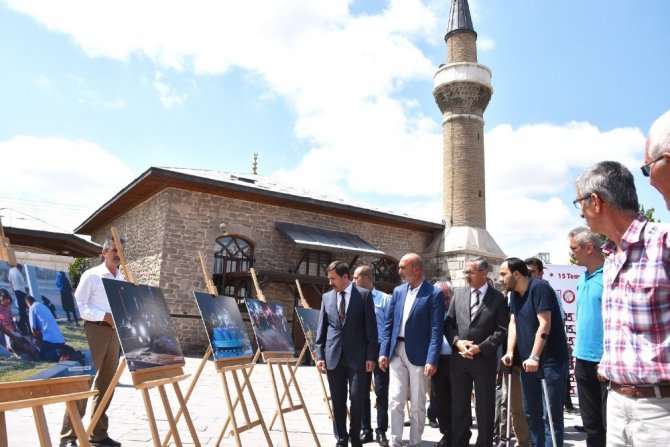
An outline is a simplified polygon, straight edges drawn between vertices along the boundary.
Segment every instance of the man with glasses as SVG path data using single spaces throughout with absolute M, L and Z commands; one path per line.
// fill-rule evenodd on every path
M 645 164 L 641 168 L 643 175 L 650 178 L 650 184 L 656 188 L 664 198 L 666 203 L 666 207 L 670 210 L 670 111 L 667 111 L 653 123 L 650 129 L 648 138 L 646 142 L 645 155 Z
M 630 445 L 667 445 L 670 422 L 670 323 L 670 241 L 669 228 L 666 224 L 649 222 L 638 212 L 639 205 L 632 173 L 618 162 L 604 161 L 589 168 L 576 179 L 577 200 L 583 217 L 593 232 L 603 234 L 607 239 L 603 249 L 606 255 L 603 271 L 603 354 L 597 373 L 611 381 L 607 402 L 607 445 L 612 447 Z
M 492 446 L 494 432 L 496 399 L 495 392 L 498 359 L 497 350 L 507 335 L 506 330 L 509 323 L 509 315 L 506 300 L 502 293 L 489 285 L 487 279 L 490 268 L 489 264 L 484 258 L 474 258 L 466 263 L 465 277 L 470 287 L 456 294 L 449 308 L 445 326 L 445 335 L 454 350 L 450 364 L 450 371 L 452 394 L 452 443 L 456 446 L 468 446 L 471 435 L 469 424 L 463 422 L 470 420 L 470 400 L 473 388 L 475 392 L 475 411 L 478 428 L 477 447 Z

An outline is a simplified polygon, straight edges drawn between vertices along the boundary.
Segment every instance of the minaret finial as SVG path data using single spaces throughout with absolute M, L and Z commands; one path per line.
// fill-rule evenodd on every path
M 256 151 L 254 154 L 252 166 L 252 171 L 254 175 L 257 175 L 257 168 L 258 154 Z
M 452 33 L 457 32 L 470 32 L 476 34 L 473 25 L 467 0 L 452 0 L 448 29 L 444 40 Z

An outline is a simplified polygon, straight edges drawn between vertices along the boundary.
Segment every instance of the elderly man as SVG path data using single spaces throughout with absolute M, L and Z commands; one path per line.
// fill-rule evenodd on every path
M 642 445 L 667 445 L 670 422 L 670 308 L 667 301 L 670 294 L 670 246 L 669 227 L 665 224 L 648 222 L 646 218 L 638 213 L 639 205 L 633 177 L 629 170 L 617 162 L 605 161 L 588 168 L 575 181 L 577 197 L 574 201 L 592 232 L 603 234 L 608 239 L 603 249 L 606 255 L 603 271 L 603 289 L 602 302 L 604 333 L 603 355 L 598 368 L 598 373 L 610 380 L 611 391 L 607 401 L 607 446 Z
M 604 417 L 607 397 L 607 385 L 605 380 L 598 376 L 597 368 L 603 354 L 603 323 L 602 319 L 603 261 L 600 236 L 584 227 L 579 227 L 569 231 L 570 254 L 576 265 L 585 267 L 586 271 L 580 276 L 577 285 L 577 319 L 576 324 L 577 332 L 573 355 L 575 359 L 575 375 L 577 384 L 579 404 L 584 428 L 587 434 L 587 447 L 604 447 L 606 439 L 605 421 Z
M 650 129 L 648 138 L 646 142 L 645 157 L 645 164 L 641 168 L 643 175 L 650 178 L 650 182 L 662 195 L 666 203 L 666 207 L 670 210 L 670 111 L 667 111 L 653 123 Z
M 376 397 L 376 421 L 377 425 L 375 439 L 381 447 L 388 447 L 388 440 L 386 434 L 388 427 L 388 395 L 389 375 L 388 371 L 382 371 L 377 364 L 373 373 L 367 373 L 366 391 L 370 389 L 372 382 L 372 376 L 374 372 L 374 389 Z M 379 339 L 380 343 L 385 320 L 385 316 L 390 296 L 378 290 L 374 286 L 371 267 L 367 265 L 360 265 L 354 272 L 353 280 L 356 286 L 369 290 L 373 300 Z M 372 441 L 371 406 L 370 392 L 366 392 L 364 405 L 360 439 L 363 444 Z
M 119 253 L 113 238 L 109 236 L 103 244 L 102 251 L 103 263 L 84 272 L 75 293 L 75 297 L 80 313 L 81 318 L 85 320 L 84 328 L 96 373 L 93 383 L 93 388 L 99 392 L 93 399 L 93 412 L 96 412 L 106 391 L 110 384 L 118 366 L 120 348 L 120 344 L 106 293 L 103 285 L 102 278 L 125 280 L 119 268 L 120 262 Z M 108 419 L 105 408 L 91 435 L 90 443 L 95 446 L 119 446 L 122 444 L 108 437 Z M 60 447 L 76 447 L 76 434 L 66 411 L 63 422 Z M 86 401 L 78 401 L 78 407 L 81 417 L 86 412 Z
M 444 314 L 444 299 L 441 291 L 425 281 L 422 261 L 418 254 L 411 253 L 403 256 L 399 263 L 399 271 L 404 283 L 394 289 L 387 313 L 378 366 L 385 371 L 390 365 L 390 384 L 391 446 L 396 447 L 401 446 L 404 423 L 404 407 L 408 397 L 410 402 L 410 445 L 416 446 L 420 445 L 426 417 L 426 395 L 430 379 L 437 370 L 442 345 Z
M 474 386 L 475 398 L 475 409 L 478 431 L 476 446 L 481 447 L 492 446 L 495 420 L 495 388 L 498 362 L 497 351 L 506 336 L 509 319 L 507 303 L 502 293 L 489 285 L 487 279 L 491 269 L 488 262 L 483 258 L 474 258 L 467 262 L 464 273 L 470 288 L 454 296 L 453 304 L 449 308 L 444 327 L 445 335 L 456 353 L 452 356 L 450 368 L 452 395 L 452 406 L 453 446 L 468 446 L 471 435 L 469 424 L 462 422 L 469 420 L 471 395 Z

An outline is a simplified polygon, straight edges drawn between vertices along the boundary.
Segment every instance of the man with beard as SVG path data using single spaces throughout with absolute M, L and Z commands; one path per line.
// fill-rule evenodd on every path
M 510 292 L 510 318 L 508 334 L 507 352 L 502 359 L 503 365 L 512 366 L 515 346 L 522 360 L 521 382 L 524 408 L 529 426 L 532 444 L 539 447 L 549 447 L 553 445 L 549 419 L 550 411 L 556 438 L 556 445 L 562 446 L 564 437 L 564 421 L 563 417 L 564 395 L 568 370 L 568 356 L 567 341 L 555 292 L 547 282 L 532 278 L 526 264 L 520 258 L 508 258 L 501 265 L 500 276 L 505 289 Z M 548 397 L 543 404 L 542 378 L 545 380 Z
M 103 244 L 102 254 L 103 263 L 84 272 L 75 293 L 75 297 L 80 313 L 80 317 L 85 321 L 84 328 L 90 349 L 94 367 L 97 372 L 93 382 L 93 389 L 99 392 L 93 397 L 93 414 L 97 411 L 103 397 L 109 386 L 118 366 L 119 360 L 120 343 L 111 313 L 111 310 L 103 284 L 102 278 L 125 280 L 119 268 L 120 260 L 115 241 L 112 237 L 108 237 Z M 105 408 L 91 435 L 90 443 L 95 446 L 119 446 L 122 444 L 108 437 L 108 419 Z M 66 411 L 63 421 L 60 447 L 77 447 L 76 434 Z M 81 416 L 85 414 L 87 401 L 81 400 L 76 402 Z

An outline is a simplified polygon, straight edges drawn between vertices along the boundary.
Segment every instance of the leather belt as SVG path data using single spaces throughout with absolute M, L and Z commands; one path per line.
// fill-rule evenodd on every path
M 405 338 L 403 337 L 397 337 L 397 341 L 402 342 L 406 341 L 405 340 Z
M 644 385 L 624 385 L 610 382 L 610 386 L 613 391 L 625 396 L 635 398 L 666 398 L 670 397 L 670 384 Z
M 99 326 L 107 327 L 111 328 L 112 326 L 107 323 L 108 322 L 102 321 L 92 321 L 86 320 L 85 323 L 91 324 Z

